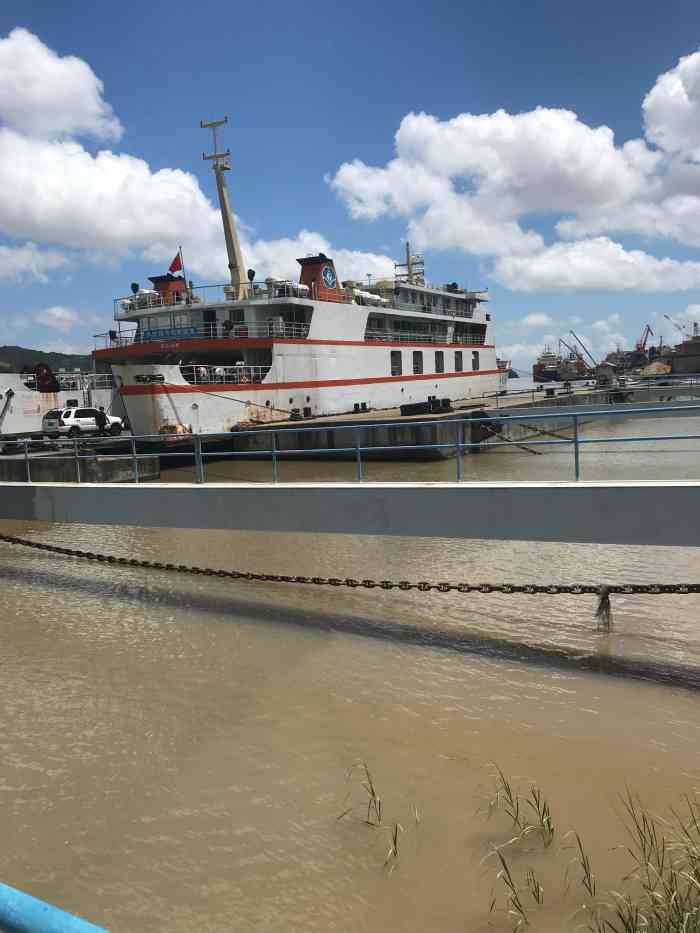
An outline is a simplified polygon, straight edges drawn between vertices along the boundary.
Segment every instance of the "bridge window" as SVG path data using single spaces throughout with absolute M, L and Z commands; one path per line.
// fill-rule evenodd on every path
M 413 351 L 413 374 L 423 374 L 423 351 Z
M 392 376 L 398 376 L 402 375 L 402 354 L 400 350 L 390 352 L 390 367 Z
M 455 372 L 463 372 L 463 358 L 462 351 L 455 351 L 454 356 L 454 366 Z
M 435 373 L 444 373 L 444 351 L 435 351 Z
M 480 367 L 479 352 L 477 351 L 472 351 L 472 371 L 478 371 Z

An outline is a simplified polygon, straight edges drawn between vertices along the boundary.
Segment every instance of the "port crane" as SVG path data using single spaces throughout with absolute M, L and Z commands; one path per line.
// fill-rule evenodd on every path
M 688 334 L 685 328 L 680 325 L 677 321 L 672 318 L 667 314 L 664 314 L 664 317 L 687 339 Z
M 581 347 L 589 359 L 591 360 L 594 367 L 598 367 L 598 363 L 581 339 L 577 335 L 573 330 L 569 330 L 571 335 L 577 342 Z
M 654 333 L 649 324 L 647 322 L 640 338 L 637 342 L 635 346 L 636 351 L 642 354 L 646 353 L 646 347 L 647 341 L 649 336 L 654 336 Z
M 569 344 L 562 338 L 560 336 L 559 341 L 559 351 L 561 356 L 561 347 L 563 346 L 572 356 L 572 358 L 580 357 L 580 352 Z

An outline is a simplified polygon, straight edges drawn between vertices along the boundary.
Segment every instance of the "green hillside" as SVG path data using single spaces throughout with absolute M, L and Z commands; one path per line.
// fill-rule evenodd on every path
M 0 371 L 9 372 L 20 372 L 25 366 L 32 370 L 41 362 L 45 363 L 54 371 L 61 369 L 72 370 L 76 369 L 87 370 L 93 369 L 90 355 L 76 355 L 30 349 L 17 346 L 0 346 Z

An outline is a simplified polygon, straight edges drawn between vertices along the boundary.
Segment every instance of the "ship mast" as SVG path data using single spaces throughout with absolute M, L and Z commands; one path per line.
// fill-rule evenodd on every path
M 230 170 L 230 149 L 223 152 L 218 152 L 218 136 L 217 131 L 220 126 L 228 124 L 228 117 L 218 120 L 206 122 L 200 121 L 200 128 L 211 128 L 213 135 L 213 146 L 214 150 L 212 154 L 203 154 L 203 160 L 212 161 L 215 175 L 225 237 L 231 281 L 231 286 L 234 300 L 241 300 L 246 298 L 248 294 L 248 285 L 244 270 L 243 259 L 236 229 L 231 210 L 224 172 Z

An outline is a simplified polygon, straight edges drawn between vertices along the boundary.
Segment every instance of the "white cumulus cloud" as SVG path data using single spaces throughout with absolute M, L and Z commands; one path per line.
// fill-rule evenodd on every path
M 492 259 L 495 277 L 510 288 L 527 290 L 544 289 L 680 290 L 698 287 L 697 264 L 624 247 L 610 234 L 633 234 L 700 247 L 700 50 L 679 60 L 675 67 L 660 76 L 643 101 L 645 137 L 617 143 L 609 126 L 589 126 L 570 110 L 539 107 L 524 113 L 461 114 L 445 121 L 426 113 L 409 113 L 401 122 L 395 135 L 395 156 L 384 165 L 370 166 L 357 159 L 343 163 L 328 181 L 354 218 L 375 219 L 382 216 L 405 217 L 410 238 L 422 249 L 454 249 Z M 551 216 L 557 238 L 547 243 L 531 219 Z
M 25 28 L 14 28 L 6 38 L 0 39 L 0 122 L 30 136 L 52 137 L 85 134 L 101 138 L 118 140 L 124 130 L 108 104 L 103 99 L 103 85 L 86 62 L 74 56 L 61 57 Z
M 643 107 L 647 137 L 665 151 L 682 153 L 696 160 L 700 157 L 700 51 L 681 58 L 675 67 L 661 75 L 644 99 Z
M 93 154 L 75 138 L 84 134 L 115 140 L 121 136 L 121 125 L 102 96 L 102 84 L 85 61 L 74 57 L 60 57 L 26 29 L 16 29 L 0 42 L 0 192 L 0 232 L 14 239 L 36 241 L 70 249 L 73 257 L 87 259 L 97 251 L 117 259 L 135 255 L 154 261 L 169 261 L 181 242 L 189 274 L 220 282 L 227 278 L 227 260 L 219 209 L 204 194 L 195 175 L 172 167 L 154 171 L 146 161 L 131 154 L 104 149 Z M 332 255 L 342 278 L 388 275 L 394 272 L 391 258 L 382 255 L 333 247 L 322 234 L 303 230 L 294 236 L 269 241 L 254 237 L 245 225 L 238 223 L 245 261 L 259 276 L 298 277 L 297 257 L 320 250 Z M 30 242 L 24 247 L 0 247 L 0 278 L 25 273 L 40 278 L 68 261 L 58 249 L 41 250 Z M 235 179 L 231 192 L 235 201 Z
M 66 255 L 58 251 L 42 249 L 31 241 L 19 246 L 0 245 L 0 279 L 19 281 L 23 279 L 32 279 L 43 282 L 47 281 L 49 273 L 66 266 L 69 261 Z
M 528 314 L 523 318 L 522 322 L 525 326 L 532 327 L 543 327 L 548 326 L 552 323 L 552 319 L 548 314 L 541 312 L 534 312 Z
M 580 241 L 556 243 L 532 257 L 504 257 L 497 260 L 495 267 L 496 278 L 509 289 L 524 291 L 564 289 L 595 289 L 615 291 L 632 290 L 647 292 L 684 290 L 700 287 L 700 261 L 680 261 L 669 258 L 659 259 L 640 250 L 626 250 L 618 243 L 606 237 L 597 237 Z
M 80 320 L 80 315 L 72 308 L 61 306 L 53 306 L 48 308 L 40 310 L 34 314 L 34 318 L 37 323 L 43 324 L 61 332 L 66 333 L 70 332 Z

